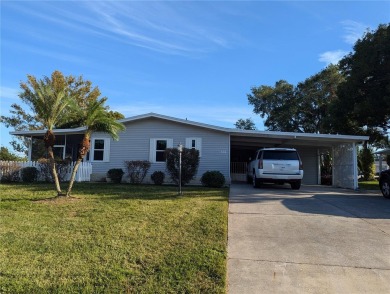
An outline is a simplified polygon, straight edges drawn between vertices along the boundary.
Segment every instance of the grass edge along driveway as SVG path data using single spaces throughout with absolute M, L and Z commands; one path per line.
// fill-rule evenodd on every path
M 200 187 L 184 187 L 184 196 L 177 196 L 177 188 L 170 186 L 137 185 L 97 183 L 85 183 L 76 185 L 73 199 L 51 199 L 54 194 L 52 184 L 0 184 L 0 279 L 0 293 L 181 293 L 226 293 L 226 281 L 228 189 L 212 189 Z

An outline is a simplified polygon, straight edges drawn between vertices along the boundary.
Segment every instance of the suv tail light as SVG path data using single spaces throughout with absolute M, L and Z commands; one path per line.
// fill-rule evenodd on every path
M 263 169 L 263 160 L 259 160 L 258 163 L 258 169 Z
M 303 170 L 303 164 L 301 160 L 299 158 L 299 170 Z

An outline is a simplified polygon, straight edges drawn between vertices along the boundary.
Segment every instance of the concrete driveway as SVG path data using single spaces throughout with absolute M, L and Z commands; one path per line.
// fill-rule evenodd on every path
M 302 186 L 300 191 L 291 190 L 288 185 L 281 186 L 273 185 L 257 189 L 245 184 L 233 184 L 230 189 L 228 248 L 228 293 L 372 293 L 390 293 L 390 200 L 386 200 L 378 193 L 365 193 L 319 186 Z

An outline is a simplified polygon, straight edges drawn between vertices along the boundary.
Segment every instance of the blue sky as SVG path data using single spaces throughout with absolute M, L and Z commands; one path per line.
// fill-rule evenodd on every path
M 126 117 L 152 112 L 231 128 L 239 118 L 252 118 L 259 129 L 263 129 L 262 119 L 253 113 L 246 99 L 252 86 L 271 85 L 283 78 L 294 85 L 319 72 L 330 63 L 336 63 L 343 56 L 351 52 L 355 41 L 368 29 L 376 29 L 380 23 L 390 23 L 390 1 L 174 1 L 1 1 L 1 74 L 0 111 L 2 115 L 8 115 L 11 103 L 18 103 L 19 82 L 26 80 L 26 75 L 31 74 L 40 78 L 58 69 L 66 75 L 82 76 L 100 88 L 102 95 L 108 97 L 109 108 L 123 113 Z M 1 146 L 8 146 L 10 130 L 1 125 Z

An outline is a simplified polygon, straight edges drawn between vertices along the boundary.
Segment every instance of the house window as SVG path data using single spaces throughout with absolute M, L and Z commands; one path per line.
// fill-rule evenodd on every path
M 186 138 L 186 142 L 185 147 L 189 149 L 195 149 L 199 151 L 199 157 L 201 157 L 201 151 L 202 139 L 200 138 Z
M 53 151 L 55 159 L 64 159 L 65 151 L 65 146 L 59 145 L 54 145 L 53 147 Z
M 159 162 L 164 162 L 166 161 L 165 154 L 165 150 L 168 148 L 172 148 L 173 144 L 173 139 L 161 138 L 153 138 L 151 139 L 150 140 L 150 156 L 149 160 L 154 163 Z
M 167 141 L 165 140 L 156 140 L 156 162 L 164 162 L 165 160 L 165 151 L 167 147 Z
M 109 160 L 109 139 L 97 138 L 92 140 L 92 148 L 91 152 L 92 156 L 92 161 L 104 162 L 108 162 Z

